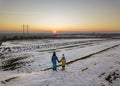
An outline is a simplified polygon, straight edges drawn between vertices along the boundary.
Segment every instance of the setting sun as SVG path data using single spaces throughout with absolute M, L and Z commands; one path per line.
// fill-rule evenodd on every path
M 53 30 L 53 34 L 56 34 L 56 32 L 57 31 Z

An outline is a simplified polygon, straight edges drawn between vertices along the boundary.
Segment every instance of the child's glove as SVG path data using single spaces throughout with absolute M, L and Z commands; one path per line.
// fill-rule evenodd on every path
M 57 61 L 60 63 L 62 61 Z

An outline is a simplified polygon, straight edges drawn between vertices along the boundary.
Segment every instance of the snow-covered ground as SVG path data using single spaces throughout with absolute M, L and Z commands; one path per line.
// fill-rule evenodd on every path
M 44 40 L 50 42 L 40 42 L 40 40 L 35 40 L 38 42 L 33 41 L 29 41 L 29 43 L 26 41 L 16 42 L 18 41 L 11 41 L 3 43 L 0 49 L 1 54 L 0 57 L 0 66 L 2 66 L 2 69 L 0 71 L 0 86 L 105 86 L 112 86 L 120 86 L 120 52 L 119 54 L 120 46 L 120 42 L 119 40 L 97 39 L 67 39 L 69 40 L 63 39 L 59 40 L 55 39 L 56 40 Z M 90 57 L 88 58 L 76 61 L 70 64 L 66 65 L 66 69 L 65 71 L 61 71 L 61 67 L 58 67 L 58 71 L 54 71 L 50 70 L 42 71 L 41 70 L 51 67 L 51 58 L 52 54 L 54 48 L 56 52 L 59 59 L 60 59 L 62 54 L 64 53 L 67 60 L 67 62 L 74 61 L 75 59 L 82 58 L 88 56 Z M 7 64 L 4 63 L 8 63 L 12 60 L 10 59 L 15 59 L 15 63 L 20 62 L 26 62 L 26 64 L 23 64 L 17 68 L 13 69 L 9 69 L 9 67 L 8 66 L 5 72 L 5 68 L 3 66 Z M 44 46 L 45 47 L 39 48 L 35 46 L 42 46 L 40 45 Z M 16 60 L 16 58 L 21 58 L 23 59 Z M 44 45 L 48 46 L 46 48 Z M 8 48 L 9 47 L 8 51 L 6 48 Z M 95 53 L 94 54 L 94 55 L 91 54 Z M 102 51 L 104 52 L 99 52 Z

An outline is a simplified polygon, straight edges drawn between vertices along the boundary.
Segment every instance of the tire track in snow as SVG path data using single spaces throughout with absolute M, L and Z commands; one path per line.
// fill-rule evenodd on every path
M 94 42 L 98 42 L 103 41 L 105 40 L 87 40 L 85 41 L 75 41 L 69 42 L 55 43 L 46 44 L 40 45 L 39 44 L 24 46 L 13 46 L 9 47 L 11 46 L 7 47 L 9 46 L 5 47 L 5 46 L 0 47 L 0 52 L 3 53 L 18 53 L 22 51 L 26 52 L 24 51 L 30 51 L 34 50 L 40 52 L 49 51 L 50 50 L 54 50 L 59 48 L 60 49 L 72 47 L 79 46 L 81 44 L 82 45 L 86 45 L 90 44 Z

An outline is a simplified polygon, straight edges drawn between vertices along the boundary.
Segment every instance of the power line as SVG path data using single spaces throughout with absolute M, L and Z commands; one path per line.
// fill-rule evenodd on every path
M 28 24 L 26 25 L 23 24 L 22 26 L 23 30 L 23 36 L 24 38 L 27 34 L 28 37 L 29 32 L 29 28 Z

